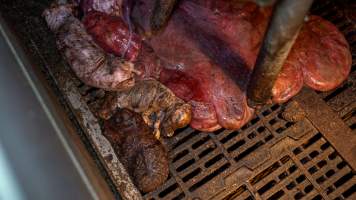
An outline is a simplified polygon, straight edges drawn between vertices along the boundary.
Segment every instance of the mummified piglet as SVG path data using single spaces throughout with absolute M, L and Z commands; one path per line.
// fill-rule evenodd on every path
M 136 83 L 135 86 L 127 90 L 118 92 L 113 95 L 108 96 L 102 108 L 99 112 L 99 116 L 102 118 L 107 119 L 115 112 L 117 108 L 125 108 L 141 114 L 144 120 L 150 127 L 154 128 L 154 133 L 157 138 L 160 138 L 161 134 L 166 137 L 173 136 L 175 130 L 186 126 L 190 123 L 191 117 L 191 106 L 177 97 L 166 87 L 156 80 L 145 80 Z
M 135 74 L 138 73 L 135 69 L 132 63 L 115 56 L 108 54 L 100 47 L 96 43 L 93 39 L 87 32 L 83 24 L 73 14 L 74 9 L 72 4 L 67 4 L 53 3 L 50 8 L 46 9 L 43 14 L 50 29 L 56 34 L 57 46 L 79 79 L 87 85 L 108 90 L 120 90 L 129 88 L 133 86 L 135 82 Z
M 165 182 L 169 173 L 169 168 L 168 157 L 165 147 L 152 135 L 152 130 L 143 120 L 139 114 L 126 109 L 120 109 L 110 119 L 104 122 L 104 134 L 110 142 L 118 155 L 120 160 L 128 172 L 134 183 L 142 192 L 149 192 L 154 190 Z

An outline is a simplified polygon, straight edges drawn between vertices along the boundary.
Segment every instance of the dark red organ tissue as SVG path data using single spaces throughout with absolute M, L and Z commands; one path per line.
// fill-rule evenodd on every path
M 249 108 L 246 102 L 246 88 L 258 54 L 268 23 L 271 13 L 271 8 L 261 8 L 252 3 L 238 3 L 227 0 L 214 1 L 210 0 L 192 0 L 180 2 L 167 26 L 163 31 L 147 40 L 144 48 L 140 51 L 142 45 L 138 36 L 132 37 L 132 44 L 126 53 L 125 52 L 129 30 L 121 18 L 109 16 L 105 14 L 96 12 L 89 13 L 84 22 L 89 32 L 106 51 L 121 56 L 125 54 L 126 59 L 136 60 L 136 68 L 143 72 L 142 77 L 152 77 L 157 78 L 159 73 L 159 80 L 174 92 L 179 97 L 192 105 L 193 114 L 191 124 L 193 128 L 204 131 L 213 131 L 222 127 L 230 129 L 238 129 L 250 120 L 254 110 Z M 303 82 L 314 89 L 324 91 L 335 88 L 345 80 L 350 70 L 351 62 L 351 57 L 346 40 L 333 24 L 316 16 L 310 16 L 309 21 L 305 23 L 294 45 L 283 66 L 272 91 L 273 97 L 273 102 L 280 103 L 287 101 L 301 90 Z M 139 0 L 134 9 L 133 18 L 138 22 L 137 27 L 146 28 L 151 2 L 146 0 Z
M 192 104 L 193 114 L 192 127 L 202 130 L 212 131 L 220 126 L 231 129 L 238 128 L 251 118 L 252 110 L 245 104 L 246 94 L 246 87 L 258 53 L 268 22 L 271 11 L 269 8 L 262 9 L 253 4 L 234 4 L 228 1 L 183 1 L 165 31 L 151 40 L 151 44 L 160 58 L 167 60 L 174 65 L 174 69 L 164 70 L 160 80 L 179 96 Z M 301 90 L 303 83 L 303 77 L 306 84 L 315 89 L 324 91 L 333 89 L 342 83 L 350 72 L 351 56 L 347 43 L 344 37 L 335 26 L 319 17 L 311 16 L 309 21 L 305 24 L 280 73 L 273 89 L 273 102 L 280 103 L 287 101 Z
M 222 28 L 210 24 L 210 17 L 216 17 L 209 9 L 201 10 L 203 7 L 187 2 L 188 5 L 182 4 L 180 8 L 172 17 L 164 32 L 151 39 L 150 43 L 153 48 L 159 57 L 171 64 L 168 70 L 164 70 L 160 80 L 170 88 L 179 97 L 191 103 L 193 111 L 193 115 L 191 124 L 193 128 L 210 131 L 217 129 L 221 126 L 230 129 L 238 129 L 243 125 L 251 118 L 253 111 L 247 105 L 246 100 L 245 89 L 250 70 L 245 61 L 238 52 L 231 50 L 232 45 L 221 39 L 222 32 Z M 246 55 L 250 50 L 248 49 Z
M 283 66 L 281 71 L 278 76 L 273 88 L 272 89 L 272 96 L 273 94 L 272 100 L 273 102 L 278 103 L 286 102 L 287 101 L 294 96 L 302 89 L 303 85 L 303 76 L 302 72 L 301 67 L 293 62 L 291 54 L 290 54 Z
M 305 23 L 291 51 L 292 57 L 289 61 L 300 67 L 303 71 L 304 83 L 315 90 L 324 91 L 332 90 L 341 84 L 347 77 L 350 72 L 352 60 L 352 58 L 348 43 L 342 33 L 337 28 L 337 27 L 328 21 L 316 16 L 310 16 L 309 21 Z
M 125 23 L 120 17 L 112 16 L 108 15 L 104 13 L 95 11 L 91 11 L 84 17 L 83 22 L 86 28 L 88 33 L 93 37 L 100 47 L 102 47 L 106 52 L 114 54 L 117 56 L 125 58 L 127 61 L 131 61 L 135 60 L 139 53 L 141 46 L 141 40 L 139 36 L 132 31 L 130 31 L 128 27 Z

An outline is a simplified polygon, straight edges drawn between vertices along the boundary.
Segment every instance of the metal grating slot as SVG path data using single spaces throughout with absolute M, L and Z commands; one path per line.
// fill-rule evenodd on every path
M 232 192 L 223 198 L 222 200 L 232 200 L 236 199 L 236 200 L 240 199 L 249 200 L 255 200 L 254 196 L 249 192 L 246 186 L 247 185 L 244 185 L 240 187 L 236 190 Z
M 250 178 L 247 185 L 243 185 L 228 195 L 220 199 L 229 199 L 229 197 L 236 197 L 236 199 L 243 199 L 238 196 L 244 192 L 250 195 L 252 190 L 262 199 L 351 199 L 355 198 L 356 176 L 346 162 L 342 159 L 331 145 L 323 138 L 322 134 L 316 131 L 308 134 L 304 140 L 298 142 L 298 145 L 292 145 L 288 151 L 282 150 L 282 154 L 275 153 L 270 160 L 270 164 L 255 170 L 257 173 Z M 284 145 L 282 140 L 274 146 Z M 274 147 L 272 151 L 276 150 Z
M 343 116 L 342 118 L 345 122 L 351 129 L 352 130 L 355 132 L 356 130 L 355 131 L 356 127 L 356 109 L 354 109 L 352 110 L 348 113 Z M 355 105 L 354 107 L 356 107 Z
M 256 189 L 259 195 L 264 199 L 310 199 L 314 198 L 319 195 L 312 184 L 303 173 L 303 172 L 289 156 L 283 156 L 280 160 L 275 163 L 252 179 L 251 182 L 252 186 Z
M 303 166 L 308 172 L 323 192 L 327 196 L 331 199 L 340 198 L 347 198 L 356 192 L 356 190 L 352 190 L 352 188 L 356 187 L 356 177 L 351 168 L 347 164 L 340 156 L 334 148 L 324 139 L 320 133 L 318 133 L 301 145 L 303 146 L 295 148 L 293 151 L 297 158 Z
M 345 124 L 354 132 L 356 128 L 356 82 L 356 38 L 355 26 L 338 10 L 337 1 L 322 0 L 316 2 L 312 12 L 317 13 L 334 22 L 346 36 L 352 48 L 353 56 L 353 72 L 347 81 L 336 90 L 316 95 L 313 91 L 304 90 L 292 101 L 299 103 L 306 99 L 303 109 L 307 114 L 305 118 L 295 122 L 284 119 L 285 105 L 272 105 L 262 108 L 250 122 L 237 131 L 225 130 L 219 130 L 212 133 L 203 133 L 192 129 L 188 127 L 178 130 L 173 138 L 167 139 L 163 142 L 168 150 L 170 161 L 170 177 L 164 184 L 155 191 L 142 195 L 144 199 L 150 200 L 169 199 L 173 200 L 186 199 L 222 199 L 226 200 L 239 199 L 245 200 L 262 199 L 310 199 L 314 200 L 329 199 L 356 199 L 356 179 L 350 155 L 344 155 L 347 149 L 355 148 L 351 142 L 337 142 L 331 133 L 347 132 Z M 112 175 L 118 170 L 117 166 L 113 166 L 102 154 L 99 147 L 92 143 L 92 135 L 88 134 L 90 127 L 94 125 L 100 133 L 100 120 L 94 119 L 89 123 L 82 119 L 87 119 L 88 113 L 81 113 L 70 100 L 72 95 L 78 96 L 82 105 L 92 111 L 88 115 L 93 116 L 106 93 L 105 91 L 89 87 L 80 82 L 61 58 L 55 47 L 53 36 L 48 30 L 40 15 L 41 11 L 48 5 L 48 0 L 30 1 L 13 0 L 5 2 L 0 9 L 6 20 L 10 22 L 22 43 L 46 77 L 51 87 L 57 88 L 56 93 L 69 107 L 66 111 L 73 117 L 73 121 L 78 122 L 79 133 L 84 132 L 87 145 L 92 145 L 93 157 L 103 165 L 104 175 L 110 175 L 108 182 L 113 182 L 113 188 L 115 192 L 125 190 L 117 186 L 122 177 Z M 321 112 L 325 107 L 334 110 L 338 115 L 328 112 Z M 330 122 L 330 126 L 320 126 L 321 121 Z M 355 141 L 350 135 L 344 134 L 351 137 L 341 138 L 346 141 Z M 326 116 L 317 113 L 331 113 Z M 68 89 L 72 89 L 74 93 L 68 93 Z

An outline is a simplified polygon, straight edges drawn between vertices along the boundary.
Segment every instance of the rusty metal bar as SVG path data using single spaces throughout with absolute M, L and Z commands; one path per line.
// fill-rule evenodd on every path
M 310 89 L 305 88 L 296 96 L 295 101 L 298 102 L 302 109 L 304 109 L 307 117 L 320 132 L 337 150 L 340 154 L 347 162 L 353 170 L 356 170 L 356 135 L 352 131 L 336 114 L 322 99 L 320 99 L 316 93 Z
M 155 0 L 155 3 L 152 15 L 150 20 L 150 24 L 152 33 L 155 33 L 160 31 L 167 23 L 172 13 L 176 3 L 177 3 L 177 0 Z
M 247 92 L 249 106 L 256 107 L 263 105 L 269 102 L 272 96 L 272 88 L 286 58 L 297 36 L 301 26 L 308 11 L 312 4 L 313 0 L 280 0 L 276 3 L 270 23 L 257 59 L 255 67 L 250 80 Z

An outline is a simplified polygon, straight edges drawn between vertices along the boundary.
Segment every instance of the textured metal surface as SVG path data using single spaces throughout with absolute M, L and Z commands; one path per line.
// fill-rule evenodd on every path
M 174 8 L 177 2 L 177 0 L 155 0 L 153 12 L 150 21 L 150 27 L 152 32 L 155 33 L 163 29 L 164 27 L 167 23 L 170 18 Z
M 171 167 L 172 178 L 160 189 L 153 193 L 145 195 L 146 199 L 178 199 L 182 198 L 217 199 L 302 199 L 332 199 L 344 195 L 342 198 L 351 196 L 356 185 L 356 179 L 351 168 L 326 139 L 322 133 L 314 126 L 312 121 L 307 118 L 297 122 L 288 122 L 282 118 L 283 106 L 274 105 L 263 110 L 246 126 L 238 131 L 226 131 L 211 133 L 198 133 L 188 128 L 182 131 L 174 138 L 167 142 L 172 160 Z
M 165 141 L 170 157 L 170 176 L 166 183 L 155 191 L 147 194 L 142 194 L 144 199 L 205 199 L 346 199 L 356 199 L 356 177 L 353 169 L 355 157 L 353 156 L 355 143 L 350 142 L 355 140 L 355 66 L 348 81 L 338 89 L 332 92 L 318 94 L 309 90 L 305 90 L 294 100 L 306 114 L 294 122 L 286 120 L 284 113 L 286 105 L 274 105 L 261 109 L 253 120 L 238 131 L 219 130 L 213 133 L 201 133 L 188 127 L 177 131 L 176 136 Z M 80 83 L 65 64 L 55 49 L 54 38 L 49 32 L 39 14 L 46 5 L 40 1 L 15 1 L 13 5 L 17 7 L 16 14 L 10 16 L 14 9 L 1 9 L 12 23 L 19 36 L 29 48 L 29 54 L 33 54 L 42 63 L 41 67 L 48 78 L 49 83 L 55 88 L 59 88 L 58 95 L 64 98 L 73 110 L 67 110 L 75 113 L 73 121 L 79 121 L 80 128 L 86 132 L 90 131 L 90 127 L 100 127 L 100 121 L 94 121 L 83 123 L 88 115 L 94 117 L 92 113 L 105 95 L 104 91 L 88 87 Z M 321 7 L 315 7 L 314 11 L 337 24 L 345 34 L 351 46 L 355 48 L 355 26 L 341 15 L 332 12 L 336 8 L 331 1 L 324 1 Z M 76 105 L 69 93 L 75 95 L 82 105 Z M 118 185 L 109 167 L 105 167 L 112 180 Z M 93 149 L 97 152 L 92 156 L 103 157 L 98 148 Z M 107 166 L 111 159 L 100 159 Z M 89 113 L 77 112 L 84 109 Z M 64 92 L 68 90 L 76 90 L 71 93 Z M 353 61 L 356 56 L 353 48 Z M 7 1 L 1 5 L 12 4 Z M 73 85 L 65 86 L 71 81 Z
M 294 99 L 299 103 L 301 108 L 305 110 L 307 118 L 313 122 L 314 127 L 318 129 L 329 142 L 333 145 L 349 164 L 353 169 L 356 169 L 356 136 L 352 134 L 351 130 L 343 122 L 322 100 L 318 98 L 316 94 L 310 90 L 305 89 Z M 351 145 L 345 144 L 345 140 L 347 143 Z

